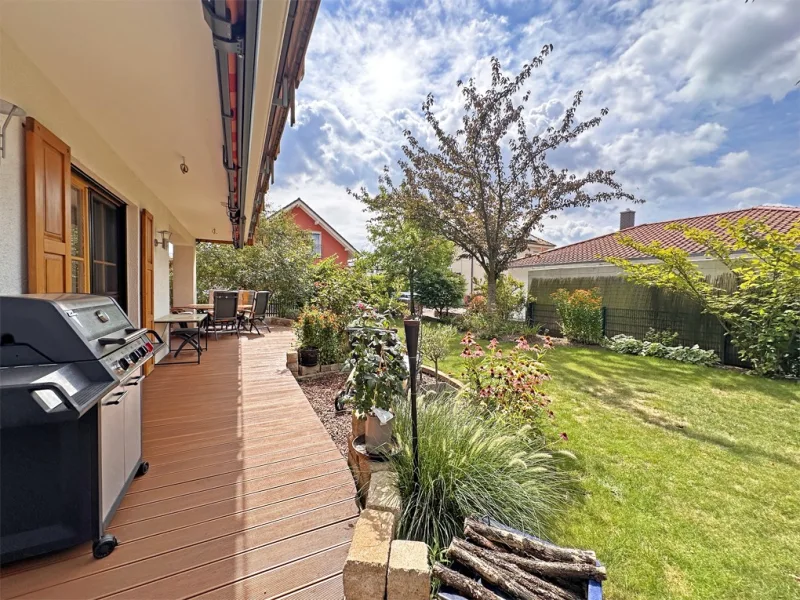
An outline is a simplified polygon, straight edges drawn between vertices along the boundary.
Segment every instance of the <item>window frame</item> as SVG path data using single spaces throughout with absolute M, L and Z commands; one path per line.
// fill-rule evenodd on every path
M 72 254 L 72 246 L 70 243 L 70 274 L 72 274 L 72 263 L 77 261 L 83 264 L 83 275 L 81 284 L 84 291 L 80 292 L 76 289 L 71 290 L 76 293 L 90 293 L 91 288 L 90 255 L 89 214 L 88 195 L 89 187 L 87 183 L 73 172 L 71 178 L 70 194 L 72 194 L 72 190 L 77 190 L 79 197 L 79 208 L 81 218 L 82 256 L 79 257 Z M 72 197 L 70 197 L 70 211 L 72 207 Z
M 312 251 L 317 257 L 322 257 L 322 251 L 323 235 L 322 231 L 310 231 L 312 242 Z M 316 246 L 315 241 L 315 236 L 319 236 L 319 250 L 317 251 L 315 247 Z

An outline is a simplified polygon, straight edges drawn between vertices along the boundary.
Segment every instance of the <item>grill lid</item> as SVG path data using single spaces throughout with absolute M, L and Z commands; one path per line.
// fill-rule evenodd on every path
M 77 294 L 33 294 L 14 296 L 0 296 L 0 366 L 16 366 L 26 364 L 64 363 L 97 360 L 119 348 L 134 330 L 133 325 L 114 299 L 108 297 Z

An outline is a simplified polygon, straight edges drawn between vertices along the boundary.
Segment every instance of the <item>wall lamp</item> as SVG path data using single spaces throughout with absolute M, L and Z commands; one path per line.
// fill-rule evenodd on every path
M 171 239 L 172 232 L 167 230 L 162 230 L 156 232 L 158 236 L 160 236 L 162 240 L 155 239 L 154 243 L 156 247 L 161 246 L 165 249 L 167 249 Z

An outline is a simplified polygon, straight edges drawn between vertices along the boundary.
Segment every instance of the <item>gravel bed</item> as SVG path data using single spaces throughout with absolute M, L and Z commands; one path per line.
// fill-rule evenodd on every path
M 335 414 L 334 403 L 336 397 L 343 387 L 348 374 L 332 373 L 311 379 L 298 382 L 304 393 L 343 456 L 347 458 L 348 444 L 348 438 L 351 428 L 351 416 L 349 410 L 340 415 Z

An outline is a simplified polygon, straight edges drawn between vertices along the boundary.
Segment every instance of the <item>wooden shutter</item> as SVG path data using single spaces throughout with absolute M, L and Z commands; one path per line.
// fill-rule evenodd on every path
M 153 215 L 143 208 L 141 212 L 141 299 L 141 326 L 150 329 L 154 329 L 154 236 Z M 154 360 L 150 359 L 145 365 L 143 371 L 146 376 L 152 371 Z
M 71 154 L 70 147 L 30 116 L 26 121 L 26 180 L 28 255 L 28 292 L 33 293 L 71 292 L 71 198 L 70 194 L 71 172 Z

